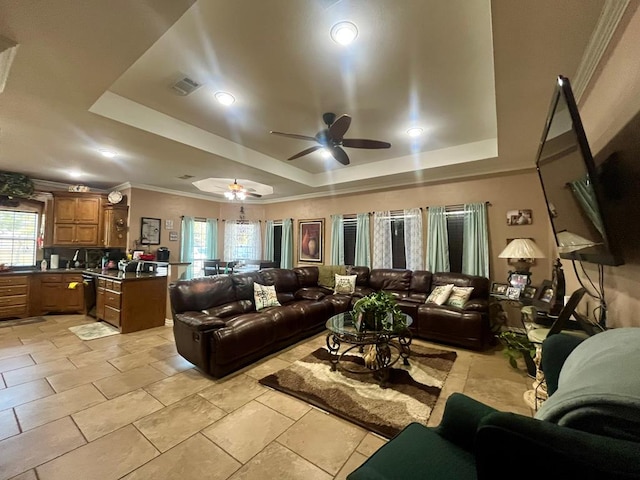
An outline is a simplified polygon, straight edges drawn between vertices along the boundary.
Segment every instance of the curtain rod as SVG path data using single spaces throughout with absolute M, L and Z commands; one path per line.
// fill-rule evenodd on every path
M 446 210 L 447 209 L 460 208 L 464 208 L 464 205 L 466 204 L 454 204 L 450 205 L 445 205 Z M 492 206 L 491 202 L 490 201 L 486 201 L 484 202 L 486 206 Z M 428 210 L 430 207 L 428 206 L 426 207 L 424 207 Z

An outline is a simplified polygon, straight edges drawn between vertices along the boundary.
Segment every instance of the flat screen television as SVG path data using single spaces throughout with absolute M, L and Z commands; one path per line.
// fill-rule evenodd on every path
M 545 197 L 550 218 L 559 252 L 561 258 L 615 266 L 623 263 L 609 230 L 603 202 L 605 198 L 601 183 L 601 176 L 606 165 L 596 168 L 583 127 L 569 80 L 565 77 L 558 76 L 556 88 L 554 92 L 538 152 L 536 166 Z

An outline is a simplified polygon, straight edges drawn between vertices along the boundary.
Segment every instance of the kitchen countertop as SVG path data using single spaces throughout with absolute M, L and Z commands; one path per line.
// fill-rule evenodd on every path
M 122 272 L 118 270 L 85 269 L 81 268 L 74 268 L 72 269 L 49 269 L 45 271 L 38 269 L 16 270 L 0 272 L 0 276 L 7 275 L 27 275 L 50 274 L 80 274 L 85 273 L 110 279 L 125 280 L 141 280 L 167 276 L 166 269 L 162 269 L 158 272 L 136 273 L 138 272 Z

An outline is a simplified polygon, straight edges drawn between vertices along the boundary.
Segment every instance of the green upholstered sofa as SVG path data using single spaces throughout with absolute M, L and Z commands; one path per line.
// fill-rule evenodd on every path
M 348 476 L 348 480 L 483 479 L 545 480 L 550 479 L 640 479 L 640 441 L 638 431 L 640 407 L 634 412 L 640 397 L 636 397 L 639 376 L 627 374 L 639 367 L 640 329 L 618 329 L 616 333 L 604 332 L 581 342 L 569 335 L 559 334 L 547 338 L 543 345 L 543 367 L 551 395 L 536 416 L 552 415 L 553 421 L 498 411 L 459 393 L 454 393 L 447 401 L 441 424 L 433 429 L 413 422 L 377 451 L 362 465 Z M 598 365 L 608 365 L 610 379 L 601 380 L 603 387 L 594 393 L 593 379 L 583 372 L 599 370 Z M 600 418 L 611 416 L 611 430 L 607 429 L 606 422 L 594 421 L 594 414 Z M 616 420 L 621 411 L 627 422 Z M 635 357 L 627 355 L 635 344 Z M 619 365 L 621 358 L 627 358 L 626 366 Z M 609 343 L 608 348 L 599 348 L 601 343 Z M 553 403 L 554 395 L 561 400 Z M 617 370 L 610 367 L 619 364 Z

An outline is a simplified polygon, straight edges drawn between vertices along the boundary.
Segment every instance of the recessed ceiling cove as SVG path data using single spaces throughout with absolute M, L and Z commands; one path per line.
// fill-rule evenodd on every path
M 270 195 L 274 193 L 273 187 L 246 179 L 222 178 L 214 178 L 212 177 L 192 182 L 199 190 L 212 193 L 223 195 L 230 190 L 230 185 L 238 185 L 248 192 L 255 193 L 261 195 Z

